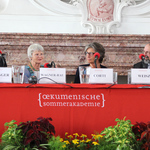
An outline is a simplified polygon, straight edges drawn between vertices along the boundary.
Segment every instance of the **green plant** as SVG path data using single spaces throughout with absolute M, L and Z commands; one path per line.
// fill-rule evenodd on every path
M 50 138 L 47 144 L 41 144 L 40 146 L 46 149 L 46 150 L 50 149 L 48 150 L 65 150 L 66 149 L 66 145 L 67 144 L 63 143 L 63 139 L 58 136 L 56 137 L 53 136 L 51 139 Z
M 74 133 L 73 135 L 66 135 L 68 134 L 66 131 L 65 138 L 63 139 L 58 136 L 56 137 L 52 137 L 51 140 L 50 138 L 48 144 L 41 144 L 40 146 L 47 149 L 48 150 L 85 150 L 83 149 L 90 150 L 98 150 L 100 146 L 102 135 L 98 134 L 92 134 L 92 139 L 88 139 L 87 136 L 88 135 L 83 134 L 80 136 L 79 137 L 78 133 Z
M 122 120 L 116 119 L 117 125 L 108 127 L 109 128 L 105 128 L 105 130 L 100 133 L 102 134 L 96 133 L 98 134 L 92 134 L 92 138 L 90 139 L 88 139 L 86 135 L 82 134 L 80 137 L 77 132 L 72 135 L 67 135 L 68 133 L 65 134 L 65 136 L 64 140 L 59 140 L 62 138 L 54 137 L 49 140 L 48 144 L 46 145 L 48 150 L 55 150 L 59 149 L 70 150 L 84 150 L 82 149 L 91 150 L 140 150 L 140 145 L 139 141 L 136 140 L 136 136 L 135 135 L 132 131 L 132 125 L 130 120 L 125 120 L 125 118 Z
M 118 124 L 113 127 L 111 126 L 107 128 L 105 128 L 105 130 L 100 133 L 104 135 L 105 143 L 106 141 L 105 145 L 107 145 L 107 148 L 110 144 L 111 148 L 114 144 L 114 148 L 112 149 L 119 150 L 136 150 L 140 149 L 139 146 L 139 144 L 134 133 L 132 131 L 132 126 L 134 125 L 132 125 L 130 120 L 125 120 L 125 117 L 123 120 L 117 119 L 115 120 L 117 123 Z
M 20 124 L 18 127 L 19 131 L 21 128 L 24 137 L 22 143 L 24 145 L 29 148 L 35 148 L 33 147 L 40 149 L 44 149 L 40 147 L 40 144 L 46 144 L 48 142 L 49 138 L 50 138 L 55 134 L 55 130 L 54 126 L 49 122 L 53 120 L 50 118 L 45 118 L 41 117 L 39 118 L 35 121 L 28 121 Z
M 55 134 L 55 130 L 54 126 L 49 122 L 53 120 L 50 118 L 45 118 L 41 117 L 34 121 L 29 121 L 21 123 L 18 125 L 14 123 L 17 121 L 13 120 L 9 123 L 5 123 L 5 127 L 7 127 L 7 129 L 2 135 L 2 141 L 0 145 L 0 148 L 4 150 L 30 150 L 35 148 L 43 150 L 46 148 L 40 147 L 40 144 L 44 144 L 48 143 L 48 140 Z
M 23 139 L 23 134 L 21 129 L 19 130 L 17 129 L 18 125 L 14 123 L 17 121 L 13 120 L 9 122 L 6 122 L 4 125 L 6 129 L 6 130 L 2 135 L 1 140 L 2 138 L 1 146 L 1 150 L 3 147 L 3 150 L 19 150 L 24 148 L 24 144 L 23 146 L 21 143 Z
M 14 123 L 17 121 L 13 120 L 9 123 L 5 123 L 5 127 L 8 129 L 3 133 L 1 140 L 2 138 L 2 141 L 0 145 L 0 150 L 84 150 L 82 149 L 89 150 L 144 150 L 149 150 L 150 148 L 150 122 L 146 124 L 142 122 L 140 123 L 136 123 L 133 127 L 130 120 L 125 120 L 125 118 L 122 120 L 118 119 L 114 120 L 118 123 L 114 126 L 110 126 L 100 133 L 92 134 L 92 138 L 90 139 L 84 134 L 83 134 L 79 136 L 77 132 L 72 135 L 68 135 L 67 131 L 65 134 L 65 138 L 63 139 L 58 136 L 57 137 L 53 136 L 55 134 L 55 130 L 54 126 L 49 122 L 53 120 L 50 118 L 45 118 L 41 117 L 34 121 L 29 121 L 21 123 L 18 125 Z

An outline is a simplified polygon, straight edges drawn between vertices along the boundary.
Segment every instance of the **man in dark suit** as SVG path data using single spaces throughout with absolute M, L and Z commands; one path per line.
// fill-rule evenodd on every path
M 0 67 L 7 67 L 7 64 L 5 58 L 5 54 L 2 54 L 1 50 L 0 52 Z
M 133 68 L 149 68 L 150 70 L 150 63 L 149 65 L 150 55 L 150 44 L 148 44 L 144 47 L 144 51 L 145 59 L 140 62 L 139 62 L 135 64 L 134 64 Z

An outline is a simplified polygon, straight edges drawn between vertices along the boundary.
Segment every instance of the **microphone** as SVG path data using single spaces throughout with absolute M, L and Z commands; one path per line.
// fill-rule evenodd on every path
M 95 59 L 94 61 L 95 65 L 96 69 L 97 67 L 96 60 L 100 58 L 100 55 L 97 51 L 94 55 Z
M 148 68 L 149 59 L 148 56 L 143 55 L 145 54 L 140 54 L 139 57 L 142 61 L 142 68 Z M 146 58 L 148 59 L 145 59 Z
M 38 79 L 37 78 L 36 76 L 30 76 L 28 79 L 29 83 L 32 84 L 36 84 Z
M 52 67 L 56 68 L 54 61 L 52 61 L 51 64 L 47 63 L 44 64 L 44 68 L 52 68 Z
M 142 61 L 143 60 L 145 59 L 145 55 L 144 54 L 140 54 L 139 57 Z
M 44 66 L 44 68 L 51 68 L 51 64 L 47 63 L 45 63 Z

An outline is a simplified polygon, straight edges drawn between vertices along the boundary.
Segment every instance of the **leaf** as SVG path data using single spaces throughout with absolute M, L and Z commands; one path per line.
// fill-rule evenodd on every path
M 121 120 L 117 118 L 116 117 L 115 121 L 118 122 Z
M 28 131 L 27 131 L 26 135 L 27 139 L 29 137 L 31 137 L 31 136 L 34 132 L 34 130 L 32 129 Z
M 8 145 L 2 149 L 5 150 L 13 150 L 17 148 L 18 149 L 16 146 L 11 145 Z
M 150 141 L 150 131 L 148 131 L 146 135 L 147 142 L 148 141 Z
M 26 138 L 24 142 L 24 145 L 27 145 L 33 141 L 34 140 L 30 137 L 28 138 Z
M 120 145 L 118 145 L 116 149 L 117 150 L 121 150 Z
M 147 131 L 144 131 L 143 133 L 142 131 L 141 138 L 140 140 L 141 140 L 146 137 Z

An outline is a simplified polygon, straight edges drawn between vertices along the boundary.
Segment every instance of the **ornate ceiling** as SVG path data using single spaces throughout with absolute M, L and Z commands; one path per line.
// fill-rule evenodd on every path
M 60 0 L 60 1 L 70 4 L 71 4 L 76 0 Z M 135 0 L 136 5 L 137 4 L 140 4 L 144 2 L 145 1 L 147 0 Z

